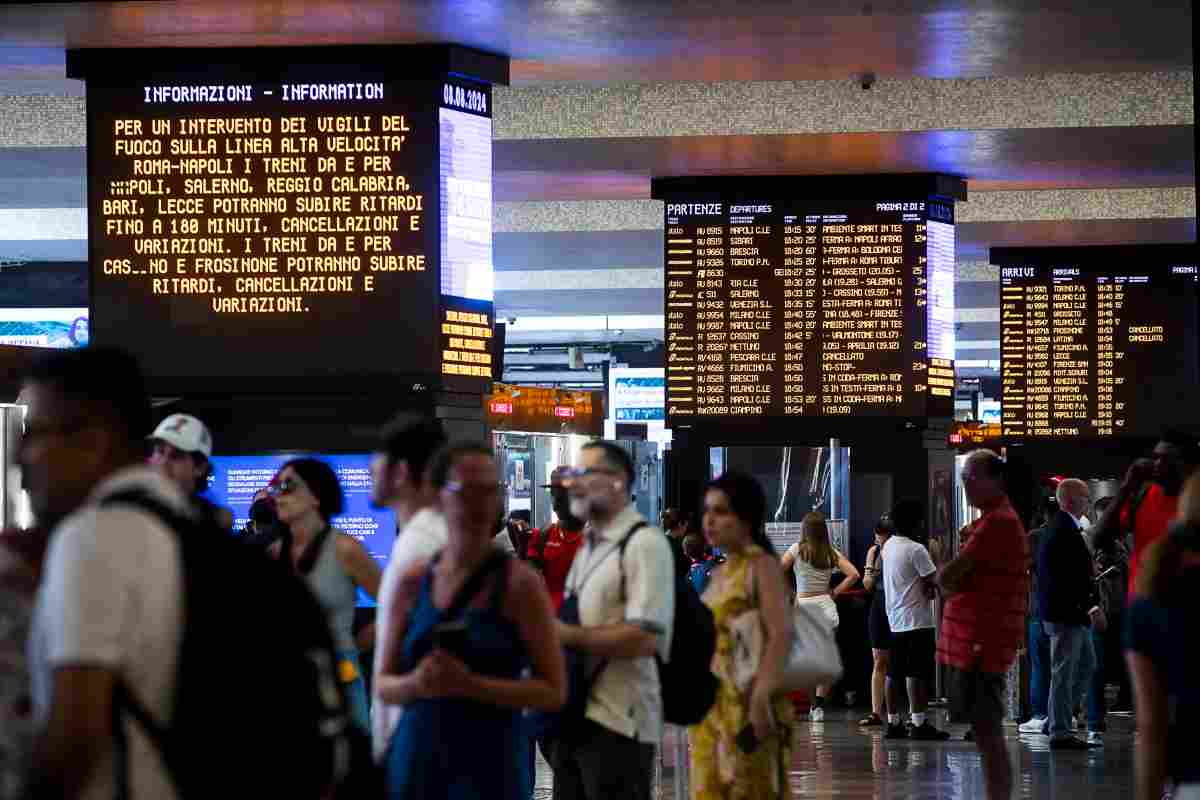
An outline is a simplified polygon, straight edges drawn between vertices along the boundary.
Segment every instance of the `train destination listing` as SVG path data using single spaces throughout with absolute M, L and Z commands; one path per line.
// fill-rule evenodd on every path
M 801 202 L 668 202 L 665 223 L 667 417 L 683 424 L 706 417 L 805 416 L 861 415 L 915 417 L 925 416 L 928 398 L 953 396 L 953 329 L 936 340 L 949 351 L 932 353 L 926 334 L 946 318 L 947 309 L 930 310 L 931 297 L 948 304 L 949 320 L 953 319 L 953 225 L 939 231 L 942 257 L 948 257 L 950 292 L 931 293 L 931 234 L 925 202 L 861 203 L 836 208 L 806 207 Z
M 1150 435 L 1180 419 L 1197 372 L 1197 303 L 1195 266 L 1131 266 L 1128 270 L 1092 269 L 1069 262 L 1061 265 L 1001 265 L 1002 433 L 1010 437 L 1104 437 L 1126 435 Z

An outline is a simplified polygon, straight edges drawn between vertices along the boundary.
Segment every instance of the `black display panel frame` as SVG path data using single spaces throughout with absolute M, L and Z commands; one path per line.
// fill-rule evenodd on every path
M 1197 428 L 1192 410 L 1200 396 L 1200 248 L 1187 244 L 1029 248 L 991 248 L 988 261 L 999 269 L 998 291 L 1001 314 L 1002 439 L 1007 442 L 1089 442 L 1150 440 L 1168 427 Z M 1170 319 L 1151 316 L 1155 311 L 1172 313 Z M 1021 407 L 1020 418 L 1011 413 Z
M 938 174 L 903 175 L 773 176 L 656 178 L 652 183 L 652 198 L 665 201 L 664 257 L 665 277 L 664 298 L 667 332 L 668 368 L 691 343 L 688 338 L 703 335 L 672 317 L 671 302 L 693 300 L 672 272 L 672 244 L 692 241 L 698 244 L 676 244 L 679 248 L 702 247 L 698 232 L 670 225 L 672 206 L 723 203 L 720 219 L 715 224 L 730 230 L 733 206 L 771 205 L 774 217 L 781 217 L 783 207 L 800 213 L 791 222 L 803 225 L 805 215 L 833 215 L 855 209 L 864 224 L 879 202 L 897 205 L 885 214 L 902 211 L 921 215 L 921 226 L 930 221 L 953 224 L 953 201 L 966 199 L 966 183 L 958 177 Z M 743 435 L 764 424 L 798 433 L 823 428 L 827 430 L 863 424 L 880 431 L 925 427 L 930 418 L 950 417 L 953 412 L 953 389 L 942 389 L 946 396 L 933 397 L 927 388 L 916 395 L 914 385 L 920 383 L 915 366 L 903 368 L 905 392 L 903 407 L 881 413 L 864 414 L 855 409 L 849 414 L 822 415 L 809 413 L 700 414 L 673 414 L 668 400 L 668 427 L 710 429 L 732 426 Z M 922 371 L 928 368 L 929 359 L 914 348 L 914 341 L 927 341 L 927 311 L 903 306 L 905 340 L 900 347 L 905 364 L 923 360 Z M 788 288 L 754 286 L 752 305 L 768 307 L 773 326 L 783 316 L 774 306 L 784 306 L 783 291 L 791 292 L 795 281 L 788 280 Z M 760 349 L 778 354 L 775 369 L 782 370 L 785 331 L 777 330 L 761 336 Z M 796 384 L 794 378 L 776 375 L 772 376 L 771 406 L 787 406 L 778 399 Z M 903 295 L 906 302 L 917 297 L 911 270 L 904 270 Z M 702 255 L 698 250 L 673 254 L 679 259 L 696 259 L 691 267 L 699 275 Z M 765 261 L 779 260 L 783 268 L 783 236 L 778 232 L 764 234 L 778 238 L 779 253 L 772 253 Z M 759 241 L 747 235 L 738 242 L 753 245 L 744 252 L 758 254 Z M 908 241 L 902 263 L 918 263 Z M 698 306 L 707 287 L 697 278 L 695 292 Z M 811 373 L 813 354 L 805 352 L 806 374 Z M 732 374 L 728 360 L 715 369 L 724 370 L 727 381 Z M 692 325 L 701 326 L 703 312 L 697 308 Z M 752 213 L 746 217 L 750 233 L 757 231 Z M 922 276 L 920 290 L 925 298 L 927 273 Z M 707 367 L 697 363 L 697 380 L 708 379 L 698 373 Z M 731 295 L 732 289 L 722 284 L 721 291 Z M 720 246 L 733 253 L 726 239 Z M 685 294 L 672 296 L 673 290 L 684 290 Z M 921 250 L 921 265 L 925 264 L 925 250 Z
M 236 335 L 231 336 L 197 320 L 180 332 L 165 304 L 141 303 L 138 318 L 128 313 L 139 306 L 106 296 L 97 280 L 107 256 L 97 232 L 100 214 L 89 214 L 90 300 L 94 343 L 122 345 L 141 356 L 155 392 L 220 393 L 234 385 L 241 394 L 292 391 L 320 394 L 407 387 L 439 387 L 467 391 L 485 391 L 491 379 L 442 375 L 443 315 L 459 301 L 441 293 L 442 203 L 439 169 L 441 139 L 439 116 L 443 108 L 491 118 L 491 84 L 508 82 L 508 58 L 451 45 L 287 48 L 80 50 L 68 52 L 68 75 L 87 80 L 89 89 L 88 140 L 89 178 L 99 175 L 97 141 L 112 142 L 111 133 L 101 138 L 97 127 L 121 114 L 107 99 L 121 87 L 210 85 L 347 84 L 383 83 L 390 98 L 373 114 L 406 116 L 404 173 L 423 197 L 423 225 L 407 245 L 387 244 L 425 257 L 425 271 L 410 271 L 403 287 L 394 287 L 377 299 L 358 289 L 350 296 L 322 296 L 319 317 L 296 316 L 285 322 L 235 312 Z M 194 105 L 179 116 L 244 117 L 268 113 L 278 122 L 294 108 L 265 108 L 260 94 L 252 104 L 196 114 Z M 295 114 L 312 118 L 354 115 L 354 100 L 339 99 L 296 104 Z M 106 315 L 124 313 L 120 328 L 148 313 L 155 324 L 114 335 Z M 89 209 L 99 209 L 105 187 L 89 179 Z M 368 274 L 381 284 L 390 276 L 365 270 L 351 279 L 361 283 Z M 492 319 L 492 303 L 471 303 Z M 160 117 L 171 110 L 167 105 L 152 110 Z

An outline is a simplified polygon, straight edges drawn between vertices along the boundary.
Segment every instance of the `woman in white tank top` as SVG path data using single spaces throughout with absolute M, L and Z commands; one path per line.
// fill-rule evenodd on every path
M 835 600 L 839 595 L 851 589 L 861 577 L 856 567 L 830 543 L 828 529 L 824 516 L 816 512 L 807 514 L 802 522 L 801 539 L 782 556 L 782 565 L 789 580 L 795 583 L 797 605 L 812 604 L 821 611 L 829 623 L 831 630 L 836 630 L 840 622 Z M 818 686 L 810 718 L 813 721 L 822 721 L 824 717 L 824 702 L 830 691 L 831 686 Z M 842 582 L 831 592 L 829 584 L 835 570 L 845 576 Z

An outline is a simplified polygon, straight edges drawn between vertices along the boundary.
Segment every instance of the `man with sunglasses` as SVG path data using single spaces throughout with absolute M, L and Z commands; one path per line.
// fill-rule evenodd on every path
M 231 510 L 215 505 L 203 497 L 212 469 L 210 461 L 213 447 L 212 437 L 206 425 L 196 417 L 178 412 L 169 416 L 162 421 L 148 439 L 152 448 L 148 463 L 159 472 L 178 486 L 192 501 L 200 515 L 225 530 L 232 530 L 234 520 Z
M 545 486 L 551 493 L 556 522 L 543 529 L 535 530 L 531 536 L 526 555 L 532 565 L 542 573 L 556 611 L 561 606 L 566 584 L 566 579 L 582 541 L 585 522 L 574 515 L 571 510 L 571 500 L 566 484 L 572 469 L 562 465 L 552 471 L 549 485 Z
M 583 447 L 580 467 L 565 473 L 563 482 L 569 494 L 570 513 L 590 525 L 565 582 L 567 595 L 578 600 L 579 625 L 558 623 L 562 644 L 587 654 L 590 670 L 603 665 L 589 696 L 584 718 L 569 736 L 550 741 L 545 751 L 554 772 L 554 800 L 607 800 L 611 798 L 650 799 L 654 748 L 661 740 L 663 725 L 662 689 L 654 656 L 668 659 L 675 603 L 673 558 L 664 533 L 646 523 L 629 499 L 635 476 L 633 460 L 615 443 L 597 440 Z M 627 536 L 623 557 L 618 554 Z

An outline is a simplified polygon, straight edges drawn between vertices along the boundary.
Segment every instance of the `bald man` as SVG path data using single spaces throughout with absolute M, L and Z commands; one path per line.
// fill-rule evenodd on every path
M 1061 481 L 1057 491 L 1059 510 L 1050 525 L 1038 552 L 1038 607 L 1045 631 L 1050 641 L 1051 673 L 1048 722 L 1051 750 L 1082 750 L 1099 744 L 1098 740 L 1084 741 L 1074 735 L 1073 705 L 1089 683 L 1095 668 L 1095 658 L 1089 630 L 1093 626 L 1101 631 L 1106 623 L 1100 607 L 1093 578 L 1092 559 L 1082 532 L 1081 518 L 1089 507 L 1089 493 L 1085 482 L 1075 479 Z

